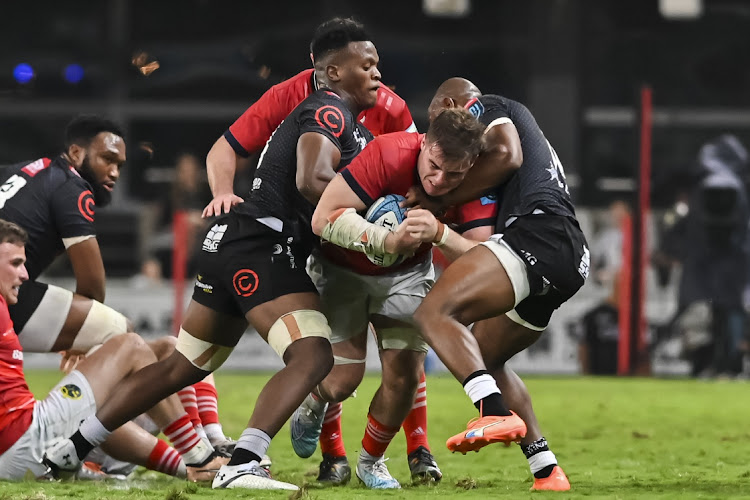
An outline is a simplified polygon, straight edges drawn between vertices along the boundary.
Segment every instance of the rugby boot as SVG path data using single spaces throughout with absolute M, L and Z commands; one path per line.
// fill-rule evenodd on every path
M 377 457 L 366 458 L 360 455 L 356 469 L 356 475 L 368 488 L 375 489 L 401 489 L 400 484 L 390 473 L 385 463 L 384 457 L 375 458 Z
M 229 489 L 236 488 L 251 489 L 274 490 L 283 490 L 296 491 L 300 488 L 293 484 L 280 481 L 271 478 L 269 471 L 260 466 L 259 462 L 255 461 L 249 463 L 236 465 L 223 465 L 214 478 L 212 485 L 212 489 Z
M 48 468 L 47 473 L 56 479 L 66 480 L 74 478 L 83 465 L 77 454 L 74 443 L 70 439 L 64 438 L 58 438 L 46 449 L 41 463 Z
M 307 458 L 313 455 L 316 451 L 328 403 L 315 400 L 312 395 L 308 394 L 304 401 L 295 411 L 290 420 L 291 439 L 293 448 L 296 454 L 302 458 Z
M 432 454 L 425 447 L 421 446 L 408 455 L 408 462 L 411 474 L 412 482 L 420 483 L 429 482 L 439 482 L 442 478 L 442 473 L 437 464 Z
M 526 434 L 526 426 L 522 419 L 515 413 L 508 416 L 485 416 L 472 419 L 468 424 L 466 430 L 448 439 L 445 445 L 453 452 L 460 452 L 464 454 L 469 451 L 476 451 L 489 444 L 500 442 L 507 443 L 520 441 Z
M 545 478 L 535 478 L 533 486 L 529 489 L 532 491 L 568 491 L 571 487 L 568 479 L 561 467 L 557 464 L 549 476 Z
M 330 455 L 324 453 L 319 468 L 319 473 L 317 481 L 333 485 L 343 485 L 348 483 L 351 478 L 351 469 L 346 456 L 341 456 L 337 457 Z

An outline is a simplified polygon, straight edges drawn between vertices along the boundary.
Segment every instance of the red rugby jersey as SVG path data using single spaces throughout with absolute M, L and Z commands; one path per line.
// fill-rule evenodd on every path
M 12 324 L 5 299 L 0 295 L 0 455 L 8 449 L 24 434 L 31 424 L 35 400 L 27 385 L 23 371 L 23 351 Z
M 262 149 L 276 128 L 294 109 L 299 104 L 317 89 L 313 69 L 308 69 L 285 81 L 271 87 L 231 125 L 224 135 L 237 154 L 245 157 Z M 381 84 L 378 94 L 377 105 L 362 112 L 357 119 L 375 136 L 387 133 L 405 131 L 413 132 L 417 130 L 405 101 L 389 88 Z

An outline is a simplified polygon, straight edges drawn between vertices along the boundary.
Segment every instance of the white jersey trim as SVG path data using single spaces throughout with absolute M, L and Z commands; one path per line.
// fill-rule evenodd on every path
M 79 243 L 91 238 L 95 237 L 94 233 L 90 235 L 81 236 L 66 238 L 62 239 L 65 249 L 67 249 L 72 246 Z
M 491 128 L 497 125 L 506 124 L 513 124 L 512 120 L 510 118 L 506 117 L 501 117 L 494 120 L 489 124 L 487 126 L 484 133 L 486 134 Z

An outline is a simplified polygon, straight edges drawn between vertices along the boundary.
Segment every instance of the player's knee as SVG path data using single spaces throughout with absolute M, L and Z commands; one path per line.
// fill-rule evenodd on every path
M 234 348 L 211 343 L 195 337 L 185 330 L 181 328 L 176 341 L 173 354 L 167 358 L 168 362 L 181 364 L 187 367 L 192 367 L 203 372 L 212 372 L 219 368 L 226 360 Z M 186 360 L 188 363 L 180 363 L 180 360 Z
M 145 365 L 150 364 L 156 361 L 156 357 L 142 337 L 133 332 L 128 332 L 116 336 L 107 341 L 107 343 L 114 343 L 118 345 L 117 353 L 125 359 L 129 360 L 136 365 Z
M 416 390 L 421 378 L 421 371 L 415 365 L 414 369 L 408 370 L 401 369 L 393 370 L 384 367 L 381 385 L 387 390 L 393 393 L 400 394 L 413 394 Z
M 294 311 L 283 315 L 271 326 L 268 333 L 267 342 L 287 365 L 300 363 L 307 360 L 315 364 L 317 369 L 325 371 L 324 377 L 333 366 L 333 356 L 330 343 L 331 329 L 325 316 L 319 311 L 307 309 Z
M 292 343 L 285 352 L 284 361 L 288 367 L 292 367 L 297 371 L 305 374 L 304 376 L 309 380 L 314 380 L 316 384 L 322 381 L 329 373 L 333 367 L 334 363 L 331 345 L 327 338 L 316 337 L 310 337 L 306 338 L 301 338 Z

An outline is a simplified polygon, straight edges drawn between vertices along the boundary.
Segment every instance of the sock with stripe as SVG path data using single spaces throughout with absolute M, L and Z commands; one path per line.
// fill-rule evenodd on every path
M 219 422 L 218 411 L 218 395 L 215 387 L 207 382 L 202 381 L 193 385 L 196 394 L 199 417 L 202 425 L 208 438 L 212 444 L 224 441 L 227 439 L 223 432 L 222 426 Z
M 238 465 L 248 463 L 252 461 L 260 462 L 262 458 L 266 453 L 270 444 L 271 438 L 267 433 L 259 429 L 251 428 L 247 428 L 242 434 L 238 440 L 234 451 L 228 465 Z
M 426 379 L 423 373 L 415 395 L 415 399 L 412 408 L 403 423 L 403 429 L 405 434 L 407 446 L 407 454 L 411 454 L 421 446 L 429 450 L 429 446 L 427 438 L 427 419 L 426 386 Z
M 334 457 L 341 457 L 346 455 L 342 433 L 341 422 L 341 418 L 343 405 L 340 403 L 330 403 L 326 412 L 322 426 L 320 438 L 321 452 Z
M 181 390 L 177 394 L 183 407 L 187 413 L 195 430 L 201 438 L 207 438 L 206 434 L 203 428 L 201 419 L 199 413 L 196 392 L 195 388 L 192 386 L 188 386 Z
M 158 439 L 156 444 L 149 456 L 147 461 L 146 468 L 160 472 L 172 476 L 180 478 L 185 478 L 187 473 L 186 465 L 178 451 L 168 445 L 165 441 Z
M 549 449 L 548 444 L 545 438 L 541 438 L 528 445 L 521 445 L 521 448 L 529 463 L 530 469 L 535 478 L 544 478 L 549 477 L 557 463 L 556 456 Z
M 213 450 L 203 442 L 197 433 L 187 413 L 185 413 L 162 430 L 163 432 L 188 465 L 204 463 L 211 455 Z
M 362 441 L 362 448 L 370 455 L 374 457 L 380 457 L 384 455 L 388 446 L 400 428 L 389 428 L 377 421 L 372 415 L 368 413 L 368 422 L 364 437 Z
M 479 411 L 481 416 L 509 416 L 511 413 L 504 403 L 501 393 L 494 378 L 485 370 L 478 370 L 470 375 L 464 380 L 463 385 L 465 391 Z

